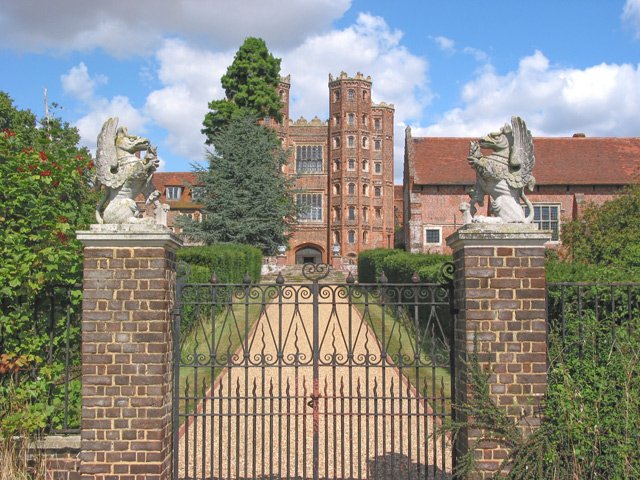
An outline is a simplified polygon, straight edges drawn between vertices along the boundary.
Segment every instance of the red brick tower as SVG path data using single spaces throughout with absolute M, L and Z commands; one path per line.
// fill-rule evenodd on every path
M 364 77 L 360 72 L 353 78 L 342 72 L 337 79 L 329 75 L 330 116 L 328 133 L 330 210 L 329 214 L 328 245 L 340 245 L 342 256 L 355 260 L 359 251 L 379 247 L 393 247 L 393 106 L 385 104 L 373 105 L 371 101 L 371 77 Z

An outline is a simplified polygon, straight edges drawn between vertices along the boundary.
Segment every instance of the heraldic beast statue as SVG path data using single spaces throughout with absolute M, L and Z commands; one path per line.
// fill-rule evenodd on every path
M 97 140 L 96 164 L 98 183 L 98 189 L 102 183 L 106 187 L 105 194 L 98 204 L 96 210 L 96 218 L 99 223 L 115 224 L 154 223 L 154 218 L 140 218 L 141 213 L 136 205 L 136 197 L 142 193 L 146 200 L 146 204 L 154 203 L 156 210 L 166 211 L 165 206 L 160 204 L 158 198 L 160 194 L 152 184 L 152 177 L 159 164 L 156 152 L 157 148 L 151 145 L 148 139 L 128 134 L 126 127 L 117 128 L 118 118 L 109 118 L 104 124 Z M 143 158 L 139 157 L 141 151 L 147 151 Z
M 498 132 L 490 133 L 477 141 L 471 141 L 468 162 L 476 171 L 476 183 L 470 194 L 471 198 L 467 220 L 479 223 L 531 223 L 534 215 L 533 206 L 524 193 L 525 185 L 531 192 L 536 184 L 532 172 L 535 161 L 532 136 L 521 117 L 512 117 L 511 125 L 505 124 Z M 476 205 L 482 205 L 486 194 L 490 195 L 493 217 L 476 216 Z M 525 203 L 529 210 L 526 216 L 521 202 Z M 492 150 L 488 155 L 484 155 L 480 149 Z

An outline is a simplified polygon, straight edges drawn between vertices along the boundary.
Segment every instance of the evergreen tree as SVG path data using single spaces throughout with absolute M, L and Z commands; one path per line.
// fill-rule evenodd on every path
M 268 255 L 274 253 L 278 245 L 286 243 L 286 231 L 295 211 L 290 185 L 281 168 L 287 160 L 287 155 L 273 131 L 257 124 L 253 115 L 245 115 L 219 130 L 210 140 L 215 149 L 208 153 L 209 169 L 202 168 L 197 171 L 199 181 L 202 186 L 203 219 L 200 223 L 184 217 L 180 219 L 185 235 L 208 244 L 223 242 L 233 242 L 251 245 L 259 248 Z
M 220 129 L 234 120 L 247 116 L 252 116 L 254 121 L 268 116 L 281 121 L 281 103 L 277 93 L 277 89 L 280 79 L 280 59 L 274 57 L 269 51 L 264 41 L 258 38 L 248 37 L 236 54 L 234 60 L 221 80 L 222 85 L 225 90 L 225 99 L 215 100 L 208 104 L 210 110 L 205 116 L 203 123 L 204 127 L 202 131 L 207 137 L 206 143 L 211 146 L 213 137 Z

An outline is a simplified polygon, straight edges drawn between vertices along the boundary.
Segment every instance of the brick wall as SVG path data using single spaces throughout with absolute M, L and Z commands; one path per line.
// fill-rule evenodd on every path
M 84 245 L 84 289 L 82 335 L 82 376 L 81 471 L 83 480 L 162 480 L 171 478 L 171 358 L 172 350 L 171 311 L 175 281 L 175 248 L 180 244 L 171 233 L 159 228 L 149 232 L 144 231 L 144 226 L 122 226 L 133 231 L 100 232 L 99 227 L 115 226 L 95 226 L 97 231 L 77 233 Z
M 472 393 L 472 386 L 468 377 L 468 363 L 472 353 L 476 354 L 481 367 L 488 373 L 492 401 L 525 432 L 539 425 L 538 407 L 546 391 L 547 377 L 547 344 L 545 294 L 544 244 L 549 238 L 549 232 L 530 231 L 518 232 L 511 225 L 493 226 L 488 232 L 480 226 L 461 229 L 447 240 L 454 252 L 454 262 L 456 267 L 455 290 L 456 307 L 459 311 L 455 330 L 456 368 L 456 404 L 464 404 Z M 475 452 L 479 472 L 477 478 L 489 478 L 508 454 L 504 446 L 494 442 L 483 442 Z M 481 435 L 481 431 L 470 429 L 463 432 L 456 447 L 460 455 L 464 454 Z
M 46 470 L 46 480 L 80 480 L 80 439 L 79 435 L 61 436 L 50 435 L 37 442 L 33 454 L 43 456 Z

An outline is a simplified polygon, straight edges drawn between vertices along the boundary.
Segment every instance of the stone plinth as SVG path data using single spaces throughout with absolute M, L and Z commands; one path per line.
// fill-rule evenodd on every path
M 455 347 L 456 353 L 455 374 L 456 404 L 463 404 L 472 393 L 467 368 L 471 355 L 475 350 L 481 367 L 490 374 L 490 392 L 494 403 L 526 432 L 540 424 L 538 407 L 546 391 L 547 381 L 547 353 L 545 259 L 545 243 L 551 239 L 551 232 L 537 230 L 536 225 L 508 224 L 468 224 L 446 239 L 453 252 L 455 267 L 455 301 L 458 312 L 455 329 Z M 486 442 L 479 445 L 475 453 L 479 470 L 476 478 L 489 478 L 497 469 L 509 452 L 497 442 Z M 462 432 L 456 447 L 459 456 L 464 454 L 483 433 L 477 430 L 470 429 Z
M 182 243 L 169 229 L 159 225 L 92 225 L 90 231 L 77 232 L 77 237 L 84 245 L 84 290 L 82 332 L 82 379 L 81 472 L 83 480 L 169 480 L 171 476 L 171 366 L 172 344 L 171 311 L 174 298 L 175 272 L 175 253 Z

